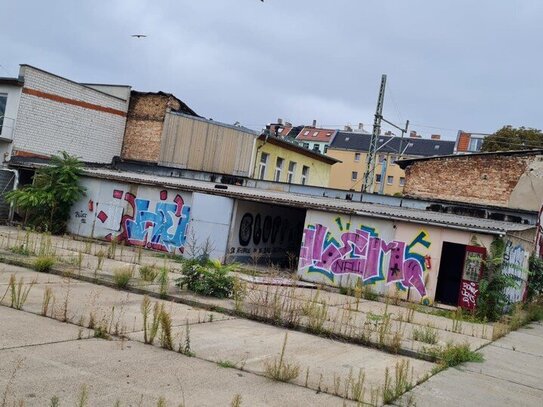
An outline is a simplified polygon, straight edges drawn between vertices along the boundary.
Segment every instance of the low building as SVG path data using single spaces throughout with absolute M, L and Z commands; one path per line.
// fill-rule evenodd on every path
M 0 111 L 1 123 L 0 154 L 5 162 L 12 156 L 50 156 L 62 150 L 79 157 L 85 162 L 110 163 L 114 156 L 120 155 L 124 132 L 130 91 L 129 86 L 99 85 L 84 85 L 29 65 L 21 65 L 18 78 L 0 78 Z
M 452 154 L 455 142 L 442 140 L 437 135 L 430 139 L 416 137 L 402 138 L 383 135 L 378 138 L 378 143 L 373 183 L 373 191 L 381 194 L 392 195 L 403 193 L 406 180 L 405 172 L 395 163 L 401 157 L 423 157 Z M 360 191 L 363 186 L 367 165 L 367 156 L 371 139 L 371 134 L 350 132 L 337 132 L 328 150 L 328 155 L 341 161 L 341 163 L 334 165 L 331 173 L 329 187 L 334 188 L 355 191 Z
M 543 200 L 543 150 L 493 152 L 403 160 L 398 162 L 399 166 L 406 171 L 406 183 L 403 194 L 412 197 L 427 199 L 438 199 L 456 202 L 462 202 L 530 211 L 539 211 Z

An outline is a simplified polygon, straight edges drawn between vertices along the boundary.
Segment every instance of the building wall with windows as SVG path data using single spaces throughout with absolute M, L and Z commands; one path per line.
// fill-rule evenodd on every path
M 22 87 L 22 83 L 13 78 L 14 79 L 0 79 L 0 157 L 3 157 L 8 154 L 13 137 L 17 116 Z
M 326 154 L 341 161 L 331 168 L 329 188 L 361 191 L 363 185 L 367 162 L 367 153 L 348 150 L 330 148 Z M 390 195 L 401 194 L 405 183 L 405 172 L 394 162 L 397 158 L 397 154 L 386 153 L 382 153 L 377 155 L 378 163 L 375 168 L 374 179 L 374 192 Z M 383 165 L 383 160 L 386 160 L 386 165 Z
M 270 181 L 325 187 L 329 185 L 331 167 L 333 167 L 332 163 L 291 150 L 280 145 L 273 144 L 269 141 L 258 139 L 256 146 L 256 155 L 254 173 L 254 178 Z

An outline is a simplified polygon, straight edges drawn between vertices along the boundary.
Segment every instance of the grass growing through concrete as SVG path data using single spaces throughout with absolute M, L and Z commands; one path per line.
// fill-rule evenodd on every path
M 288 332 L 286 332 L 285 335 L 279 358 L 275 358 L 272 360 L 267 360 L 264 365 L 265 371 L 266 376 L 274 380 L 284 382 L 290 382 L 298 377 L 300 370 L 300 365 L 295 362 L 289 362 L 285 360 L 286 347 L 288 338 Z
M 19 310 L 21 310 L 25 303 L 32 287 L 36 284 L 36 280 L 31 281 L 31 282 L 25 286 L 23 277 L 20 278 L 18 282 L 17 282 L 15 274 L 11 274 L 9 280 L 7 289 L 10 293 L 10 307 Z
M 455 344 L 449 343 L 444 347 L 438 347 L 429 350 L 429 354 L 435 357 L 441 367 L 444 368 L 453 367 L 468 362 L 481 362 L 485 360 L 481 353 L 471 350 L 469 344 L 466 343 L 462 344 Z
M 55 263 L 55 259 L 53 257 L 49 256 L 40 256 L 34 260 L 34 270 L 41 272 L 47 273 L 51 271 L 51 269 Z
M 148 296 L 144 296 L 141 306 L 141 311 L 143 319 L 144 343 L 152 345 L 155 339 L 159 329 L 160 325 L 160 318 L 163 308 L 163 306 L 156 301 L 153 306 Z M 149 321 L 150 317 L 153 318 Z M 152 316 L 150 315 L 152 310 Z
M 125 268 L 119 268 L 114 271 L 113 278 L 115 284 L 118 288 L 123 289 L 128 287 L 131 277 L 132 279 L 133 272 L 131 269 Z
M 429 344 L 436 344 L 438 341 L 439 335 L 437 330 L 429 325 L 422 327 L 418 328 L 414 328 L 412 334 L 412 340 L 423 342 Z
M 51 287 L 46 287 L 44 291 L 44 294 L 42 302 L 42 306 L 41 315 L 43 316 L 47 316 L 47 315 L 49 308 L 50 303 L 53 298 L 53 293 Z
M 155 266 L 147 265 L 145 265 L 140 267 L 139 272 L 140 277 L 143 281 L 150 282 L 154 282 L 157 277 L 159 273 Z

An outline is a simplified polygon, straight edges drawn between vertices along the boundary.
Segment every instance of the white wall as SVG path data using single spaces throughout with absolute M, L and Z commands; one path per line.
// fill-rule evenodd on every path
M 10 153 L 11 148 L 11 143 L 9 141 L 13 139 L 15 128 L 17 121 L 17 116 L 21 94 L 21 86 L 5 85 L 0 85 L 0 94 L 4 94 L 7 95 L 7 100 L 2 129 L 0 137 L 7 140 L 0 140 L 0 161 L 3 161 L 5 155 Z
M 62 150 L 79 157 L 84 161 L 106 163 L 111 162 L 113 156 L 120 155 L 126 120 L 127 102 L 123 100 L 29 66 L 22 66 L 20 73 L 24 78 L 24 88 L 21 97 L 14 139 L 13 149 L 45 155 L 55 154 Z M 26 89 L 85 103 L 124 112 L 124 116 L 87 107 L 79 106 L 61 101 L 25 93 Z

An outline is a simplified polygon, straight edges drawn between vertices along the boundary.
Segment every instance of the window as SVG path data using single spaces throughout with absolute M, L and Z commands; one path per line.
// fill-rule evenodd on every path
M 350 137 L 345 137 L 345 141 L 349 141 L 350 139 Z
M 381 181 L 381 174 L 376 174 L 375 179 L 376 183 L 380 183 Z
M 379 154 L 378 156 L 378 160 L 377 164 L 382 164 L 384 160 L 385 162 L 386 160 L 386 154 Z
M 441 147 L 439 145 L 435 145 L 434 148 L 436 150 L 437 150 Z
M 483 140 L 482 138 L 471 138 L 469 145 L 469 151 L 472 152 L 479 152 L 482 146 Z
M 309 135 L 309 131 L 307 129 L 304 133 L 304 137 L 305 136 Z
M 294 176 L 296 169 L 296 162 L 290 161 L 289 163 L 287 181 L 288 183 L 292 183 L 294 178 Z
M 276 165 L 274 181 L 279 182 L 281 177 L 281 173 L 283 168 L 284 159 L 280 157 L 278 157 L 276 161 Z
M 315 137 L 318 135 L 318 131 L 315 131 L 312 136 Z
M 328 145 L 324 145 L 324 154 L 326 154 L 328 150 Z
M 354 156 L 354 161 L 360 161 L 361 154 L 359 153 L 355 153 Z
M 305 148 L 309 149 L 310 146 L 309 143 L 304 143 L 301 145 Z
M 2 128 L 4 120 L 5 111 L 7 102 L 7 95 L 5 94 L 0 94 L 0 135 L 2 132 Z
M 265 178 L 266 168 L 269 156 L 269 154 L 262 152 L 264 153 L 261 153 L 260 163 L 259 172 L 259 176 L 258 178 L 262 180 Z
M 309 167 L 307 166 L 303 166 L 302 169 L 301 184 L 304 185 L 309 182 Z
M 357 180 L 358 176 L 358 172 L 356 171 L 352 171 L 352 175 L 351 178 L 353 181 Z
M 325 136 L 329 137 L 333 134 L 330 132 L 329 132 L 325 134 L 327 135 Z
M 405 177 L 400 177 L 399 181 L 399 185 L 403 187 L 405 184 Z
M 321 153 L 320 152 L 320 146 L 318 144 L 314 144 L 313 147 L 313 151 Z
M 388 185 L 392 185 L 394 180 L 394 177 L 392 176 L 387 176 L 387 183 Z

